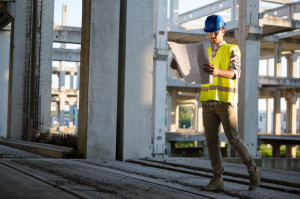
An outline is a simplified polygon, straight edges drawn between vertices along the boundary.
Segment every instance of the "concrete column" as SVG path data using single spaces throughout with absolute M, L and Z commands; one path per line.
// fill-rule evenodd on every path
M 236 37 L 238 37 L 238 42 L 241 52 L 241 76 L 239 82 L 238 117 L 239 124 L 238 125 L 240 134 L 252 155 L 256 155 L 257 151 L 258 125 L 258 108 L 253 109 L 253 107 L 258 107 L 258 100 L 259 96 L 258 85 L 258 71 L 260 52 L 260 41 L 262 30 L 259 26 L 258 16 L 259 12 L 259 0 L 247 0 L 239 2 L 239 28 L 236 32 Z
M 274 60 L 272 59 L 267 59 L 267 76 L 269 77 L 273 75 L 271 73 L 272 69 L 273 67 L 274 69 Z
M 155 0 L 154 3 L 154 39 L 155 44 L 154 49 L 155 54 L 154 54 L 153 77 L 153 109 L 152 132 L 152 154 L 158 154 L 165 153 L 165 116 L 166 94 L 166 70 L 168 57 L 167 34 L 167 1 L 161 0 Z
M 65 73 L 66 75 L 65 66 L 65 61 L 61 61 L 60 63 L 60 67 L 59 80 L 59 86 L 58 90 L 61 92 L 63 92 L 65 89 Z
M 275 75 L 274 73 L 275 77 L 279 77 L 283 76 L 281 74 L 281 53 L 282 45 L 280 41 L 279 42 L 275 42 L 274 55 L 274 61 Z
M 279 158 L 280 156 L 280 144 L 272 144 L 272 156 L 276 158 Z
M 87 0 L 83 5 L 82 47 L 81 54 L 80 104 L 79 125 L 79 138 L 78 149 L 83 156 L 87 158 L 102 159 L 113 159 L 124 160 L 130 158 L 137 158 L 151 155 L 152 87 L 153 81 L 152 77 L 153 67 L 153 24 L 154 2 L 151 0 L 142 1 L 136 0 L 129 1 L 91 0 Z
M 297 147 L 294 145 L 286 145 L 286 158 L 296 158 L 296 153 Z
M 297 63 L 298 55 L 297 53 L 293 53 L 291 54 L 290 54 L 286 56 L 287 64 L 287 77 L 297 78 Z
M 9 29 L 5 29 L 7 30 L 0 31 L 0 44 L 1 42 L 0 49 L 0 61 L 1 59 L 0 66 L 0 75 L 1 73 L 0 80 L 0 91 L 1 89 L 0 96 L 0 125 L 0 137 L 7 138 L 7 120 L 8 106 L 7 108 L 8 102 L 8 98 L 9 78 L 9 67 L 10 57 L 9 52 L 10 54 L 10 48 L 11 32 Z
M 73 122 L 74 113 L 73 115 L 74 104 L 70 104 L 69 107 L 69 127 L 73 127 L 74 123 Z
M 200 96 L 198 93 L 197 98 L 196 114 L 197 119 L 196 124 L 197 126 L 196 131 L 198 132 L 202 132 L 202 133 L 204 132 L 203 121 L 202 105 L 200 101 Z
M 179 21 L 178 22 L 179 16 L 179 0 L 170 0 L 170 24 L 173 25 L 177 26 Z
M 122 51 L 125 53 L 125 57 L 120 57 L 120 59 L 124 61 L 124 98 L 119 100 L 124 106 L 124 110 L 118 113 L 123 113 L 123 121 L 119 121 L 123 124 L 120 129 L 123 133 L 118 132 L 118 139 L 123 137 L 123 158 L 121 158 L 121 151 L 118 151 L 118 160 L 122 159 L 135 158 L 149 156 L 151 152 L 151 136 L 152 116 L 151 118 L 152 108 L 153 82 L 153 34 L 154 4 L 153 0 L 132 0 L 127 2 L 125 21 L 126 24 L 120 29 L 122 38 L 124 33 L 127 36 L 122 41 L 126 51 Z M 121 13 L 123 8 L 121 5 Z M 122 0 L 120 4 L 124 3 Z
M 59 118 L 58 116 L 59 120 L 59 124 L 60 128 L 62 126 L 64 126 L 64 108 L 65 104 L 66 96 L 64 92 L 63 92 L 59 94 L 59 100 L 60 98 L 59 105 Z
M 171 113 L 172 109 L 171 111 L 172 103 L 172 99 L 169 92 L 167 92 L 166 100 L 167 106 L 167 115 L 166 113 L 167 117 L 166 115 L 167 125 L 166 123 L 167 127 L 166 126 L 167 130 L 167 131 L 171 131 Z
M 281 109 L 280 104 L 281 92 L 282 91 L 278 90 L 274 93 L 274 100 L 273 117 L 273 134 L 281 134 Z
M 70 78 L 70 89 L 74 89 L 74 75 L 76 75 L 72 72 L 71 71 Z
M 171 110 L 171 126 L 170 131 L 172 132 L 176 132 L 177 128 L 176 123 L 177 125 L 176 119 L 176 115 L 177 99 L 177 90 L 175 89 L 174 88 L 171 92 L 172 103 Z
M 79 98 L 79 93 L 80 77 L 80 63 L 78 63 L 77 68 L 77 75 L 76 90 L 76 103 L 75 118 L 76 131 L 76 135 L 78 135 L 78 123 L 79 119 L 78 115 L 79 111 L 79 103 L 80 105 L 79 101 L 80 97 Z
M 266 101 L 266 107 L 267 105 L 266 110 L 266 133 L 271 133 L 272 131 L 272 106 L 271 108 L 272 104 L 272 100 L 271 98 L 267 98 Z
M 180 109 L 179 105 L 180 104 L 176 105 L 175 112 L 175 126 L 176 128 L 175 130 L 176 132 L 179 127 L 179 107 Z
M 24 89 L 24 81 L 25 61 L 26 25 L 27 0 L 16 0 L 15 3 L 9 3 L 8 6 L 9 13 L 13 16 L 14 20 L 12 24 L 12 35 L 11 52 L 10 57 L 12 61 L 10 64 L 9 85 L 8 112 L 7 138 L 22 140 L 23 115 Z
M 296 103 L 298 99 L 298 97 L 294 96 L 290 96 L 285 98 L 286 100 L 286 106 L 287 104 L 286 111 L 286 131 L 287 133 L 296 134 L 297 132 L 297 110 Z
M 50 130 L 51 110 L 50 112 L 51 100 L 51 90 L 52 68 L 52 64 L 53 32 L 53 28 L 54 6 L 54 0 L 43 0 L 42 3 L 43 3 L 42 8 L 43 8 L 42 15 L 41 35 L 42 39 L 41 45 L 40 70 L 40 83 L 39 87 L 40 87 L 39 91 L 40 97 L 40 106 L 41 130 L 48 131 Z
M 117 114 L 118 84 L 119 40 L 120 6 L 120 1 L 114 1 L 106 0 L 102 1 L 94 0 L 88 0 L 83 5 L 82 22 L 80 78 L 80 90 L 78 138 L 78 148 L 79 152 L 83 157 L 91 159 L 115 159 L 116 155 L 116 136 Z

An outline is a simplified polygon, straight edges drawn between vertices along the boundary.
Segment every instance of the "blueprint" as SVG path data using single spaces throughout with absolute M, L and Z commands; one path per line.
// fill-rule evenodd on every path
M 205 72 L 203 68 L 206 67 L 204 64 L 208 64 L 210 63 L 208 54 L 207 49 L 207 45 L 208 44 L 204 43 L 180 44 L 173 42 L 168 42 L 173 54 L 173 57 L 177 63 L 178 67 L 178 69 L 185 82 L 191 84 L 205 84 L 212 83 L 213 77 L 213 76 L 208 73 Z

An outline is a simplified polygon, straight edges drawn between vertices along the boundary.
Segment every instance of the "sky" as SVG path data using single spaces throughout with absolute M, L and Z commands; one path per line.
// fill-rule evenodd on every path
M 67 26 L 81 27 L 81 21 L 82 13 L 81 15 L 82 5 L 82 0 L 55 0 L 54 21 L 54 25 L 62 25 L 62 6 L 63 4 L 67 5 Z M 199 0 L 179 0 L 179 14 L 192 10 L 207 4 L 215 2 L 216 0 L 205 1 Z M 267 73 L 266 60 L 260 61 L 259 74 L 262 75 L 266 75 Z M 282 60 L 282 75 L 286 77 L 286 60 L 284 57 Z M 272 7 L 278 7 L 278 4 L 262 2 L 261 6 Z M 265 111 L 265 100 L 260 100 L 259 104 L 259 109 Z M 53 87 L 56 88 L 57 86 L 58 77 L 53 76 Z M 285 100 L 282 100 L 282 110 L 286 110 Z M 78 48 L 78 45 L 68 45 L 67 48 Z M 67 63 L 67 66 L 74 67 L 76 66 L 76 63 Z M 52 63 L 54 66 L 60 64 L 57 62 Z M 54 44 L 53 47 L 59 47 L 58 44 Z M 69 82 L 69 77 L 66 77 L 66 82 Z M 299 78 L 299 68 L 297 72 Z M 299 64 L 299 58 L 298 60 L 298 66 Z M 298 105 L 299 101 L 298 99 L 297 103 Z M 66 87 L 69 88 L 68 84 Z M 293 0 L 298 1 L 300 0 Z

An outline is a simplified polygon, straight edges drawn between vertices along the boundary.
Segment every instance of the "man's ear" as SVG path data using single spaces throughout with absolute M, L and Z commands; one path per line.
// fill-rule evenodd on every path
M 225 31 L 226 32 L 224 27 L 222 30 L 223 35 L 225 35 Z

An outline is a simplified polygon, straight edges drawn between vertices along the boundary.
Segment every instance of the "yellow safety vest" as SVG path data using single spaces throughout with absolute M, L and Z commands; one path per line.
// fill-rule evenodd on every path
M 200 101 L 217 100 L 217 101 L 230 102 L 237 102 L 238 98 L 237 89 L 237 80 L 235 79 L 229 79 L 221 77 L 215 76 L 213 78 L 213 82 L 209 84 L 202 84 L 201 87 Z M 210 60 L 210 63 L 214 64 L 218 69 L 222 69 L 227 70 L 229 69 L 230 58 L 233 46 L 234 47 L 236 47 L 240 53 L 238 46 L 233 44 L 222 44 L 218 50 L 216 55 L 212 61 L 212 50 L 211 46 L 207 48 Z

